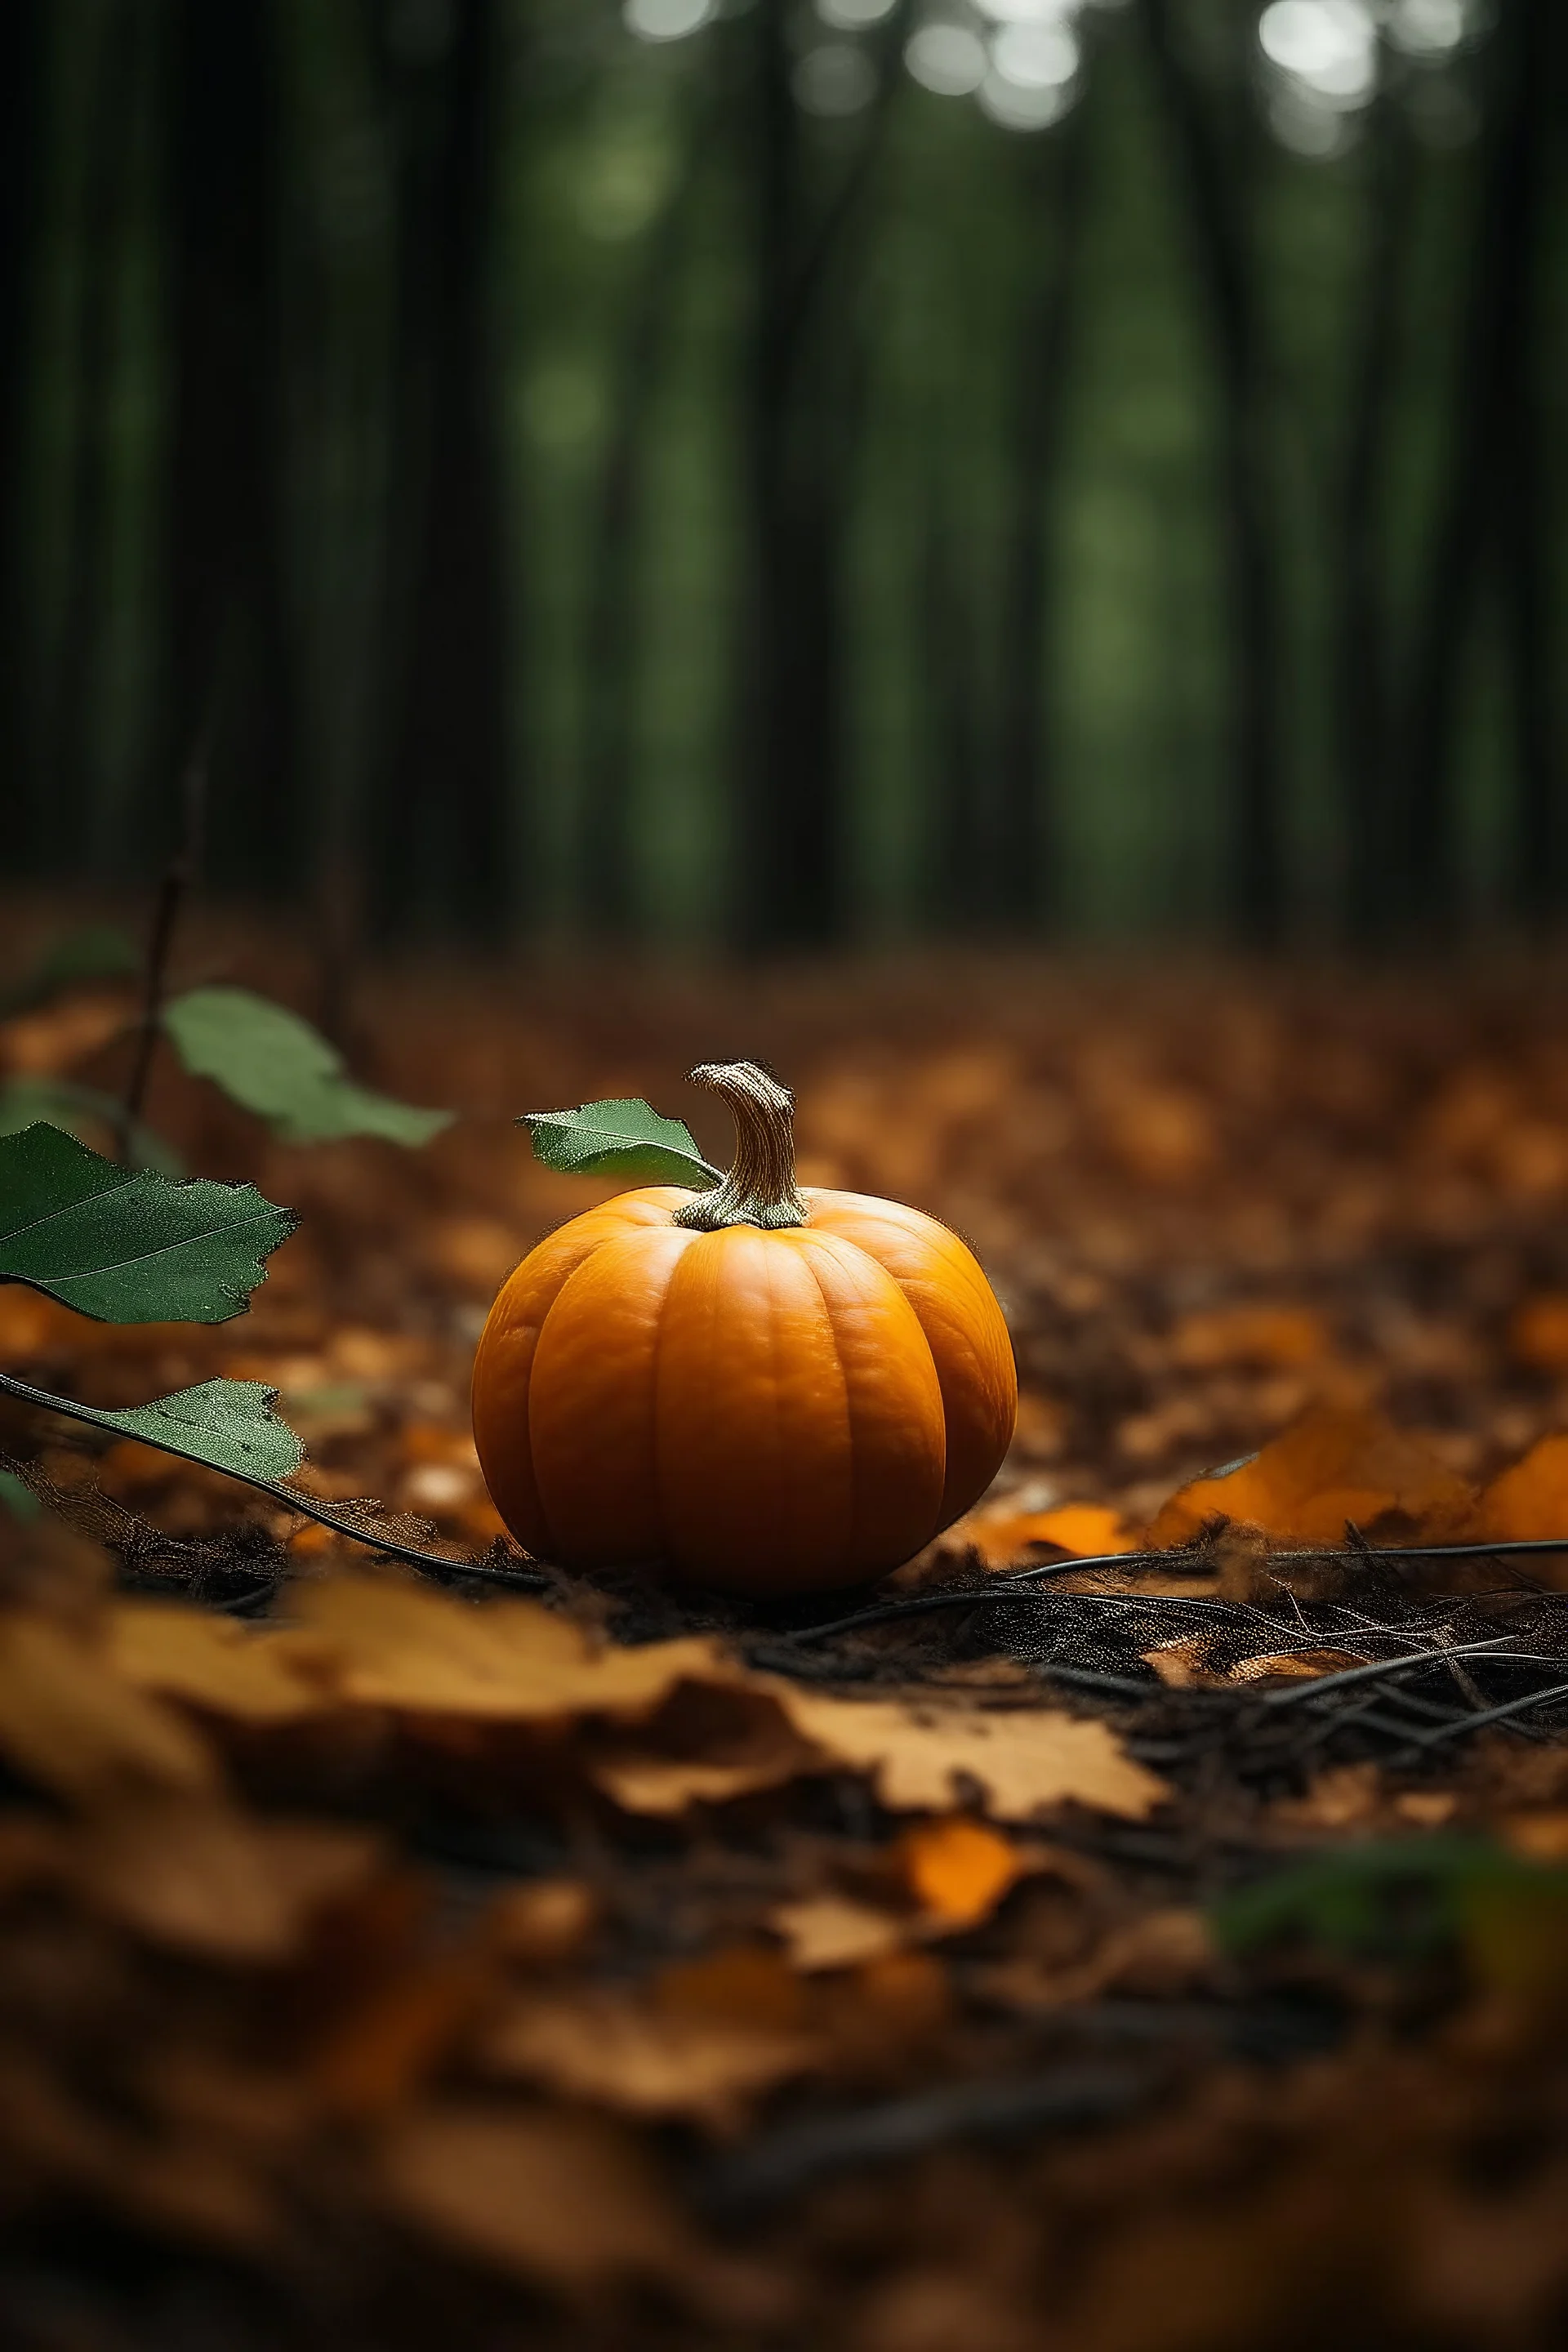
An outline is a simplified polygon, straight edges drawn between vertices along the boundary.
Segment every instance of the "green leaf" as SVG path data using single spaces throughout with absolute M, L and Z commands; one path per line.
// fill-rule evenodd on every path
M 1459 1930 L 1467 1906 L 1479 1888 L 1516 1881 L 1536 1882 L 1540 1870 L 1483 1839 L 1457 1834 L 1361 1842 L 1285 1868 L 1222 1899 L 1208 1915 L 1220 1948 L 1242 1954 L 1287 1937 L 1351 1952 L 1409 1958 L 1439 1947 Z
M 123 931 L 112 925 L 89 925 L 64 936 L 43 953 L 29 972 L 11 989 L 0 994 L 0 1016 L 30 1010 L 68 988 L 98 981 L 125 977 L 136 971 L 141 960 L 135 945 Z
M 100 1426 L 209 1466 L 249 1477 L 274 1480 L 288 1477 L 304 1460 L 304 1447 L 297 1435 L 271 1412 L 278 1391 L 258 1381 L 215 1379 L 135 1407 L 114 1411 L 95 1410 L 82 1415 Z
M 173 1319 L 218 1323 L 244 1311 L 250 1292 L 265 1278 L 265 1259 L 295 1228 L 294 1213 L 268 1202 L 253 1186 L 200 1180 L 180 1184 L 110 1163 L 51 1125 L 39 1124 L 0 1140 L 0 1278 L 24 1282 L 96 1318 L 119 1324 Z
M 100 1090 L 65 1077 L 18 1076 L 0 1081 L 0 1137 L 20 1133 L 26 1128 L 43 1120 L 89 1144 L 106 1129 L 110 1139 L 118 1135 L 121 1115 L 118 1100 Z M 186 1173 L 177 1153 L 155 1130 L 133 1121 L 129 1137 L 132 1163 L 176 1180 Z
M 525 1114 L 519 1122 L 528 1128 L 534 1153 L 543 1165 L 561 1172 L 593 1175 L 605 1174 L 705 1191 L 721 1184 L 723 1176 L 702 1159 L 689 1131 L 682 1122 L 662 1117 L 641 1098 L 619 1098 L 585 1105 L 576 1109 Z
M 366 1134 L 409 1147 L 424 1144 L 450 1123 L 454 1113 L 412 1107 L 360 1086 L 348 1077 L 337 1049 L 305 1021 L 285 1008 L 240 987 L 213 986 L 190 991 L 164 1005 L 162 1022 L 189 1074 L 214 1081 L 234 1102 L 263 1118 L 282 1140 L 304 1143 Z

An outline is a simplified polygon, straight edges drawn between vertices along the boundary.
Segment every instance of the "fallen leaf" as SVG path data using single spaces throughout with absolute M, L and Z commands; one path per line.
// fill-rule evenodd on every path
M 742 2023 L 731 2019 L 658 2009 L 617 1992 L 590 1989 L 571 1994 L 531 1996 L 510 2010 L 484 2038 L 480 2062 L 498 2074 L 529 2079 L 569 2096 L 643 2116 L 689 2116 L 721 2131 L 738 2124 L 751 2097 L 811 2068 L 820 2055 L 817 2043 L 808 2035 Z
M 652 1988 L 652 1999 L 660 2011 L 671 2016 L 728 2021 L 752 2028 L 794 2034 L 809 2023 L 808 2004 L 800 1979 L 779 1952 L 758 1944 L 731 1945 L 697 1959 L 672 1964 L 660 1972 Z
M 42 1618 L 16 1613 L 0 1618 L 0 1750 L 22 1773 L 68 1798 L 79 1801 L 136 1783 L 194 1792 L 216 1790 L 219 1778 L 216 1763 L 196 1732 L 178 1716 L 121 1678 L 106 1655 Z
M 85 1826 L 71 1848 L 70 1872 L 81 1893 L 98 1907 L 158 1944 L 229 1961 L 276 1962 L 295 1951 L 312 1912 L 365 1878 L 374 1864 L 379 1841 L 363 1832 L 318 1822 L 265 1823 L 219 1802 L 178 1796 L 119 1804 Z
M 388 2199 L 405 2216 L 449 2243 L 532 2280 L 584 2294 L 627 2276 L 659 2279 L 678 2287 L 701 2267 L 689 2226 L 631 2139 L 598 2117 L 553 2112 L 499 2114 L 476 2105 L 430 2105 L 392 2127 L 379 2152 L 379 2171 Z
M 321 1663 L 321 1645 L 294 1633 L 247 1626 L 237 1620 L 171 1603 L 130 1600 L 113 1605 L 108 1615 L 109 1654 L 116 1669 L 133 1685 L 188 1702 L 217 1715 L 257 1724 L 281 1724 L 320 1712 L 328 1702 L 310 1675 L 310 1664 Z
M 1521 1460 L 1497 1476 L 1482 1493 L 1477 1517 L 1479 1536 L 1504 1540 L 1568 1538 L 1568 1433 L 1542 1437 Z M 1531 1572 L 1552 1583 L 1568 1572 L 1567 1552 L 1556 1562 L 1546 1558 L 1533 1564 Z
M 816 1756 L 791 1725 L 774 1699 L 763 1690 L 700 1686 L 687 1681 L 638 1731 L 634 1744 L 599 1752 L 589 1768 L 589 1778 L 626 1811 L 653 1815 L 675 1816 L 695 1802 L 720 1802 L 779 1785 L 816 1768 Z
M 931 1916 L 954 1927 L 968 1927 L 987 1916 L 1029 1864 L 1008 1841 L 981 1822 L 956 1816 L 910 1829 L 899 1842 L 896 1858 L 910 1892 Z
M 580 1958 L 598 1923 L 601 1906 L 593 1888 L 577 1879 L 546 1878 L 510 1888 L 492 1904 L 485 1920 L 487 1947 L 502 1958 L 533 1966 L 554 1967 Z
M 973 1549 L 989 1570 L 1006 1570 L 1037 1548 L 1052 1549 L 1084 1558 L 1131 1552 L 1140 1548 L 1137 1534 L 1113 1507 L 1082 1502 L 1034 1511 L 1018 1511 L 1003 1502 L 978 1509 L 955 1524 L 942 1539 L 946 1547 L 962 1543 Z
M 457 1601 L 398 1578 L 349 1574 L 300 1588 L 295 1600 L 299 1616 L 330 1650 L 330 1682 L 342 1696 L 360 1705 L 501 1720 L 560 1721 L 585 1712 L 637 1717 L 652 1710 L 685 1678 L 744 1683 L 747 1675 L 708 1637 L 692 1637 L 638 1647 L 594 1646 L 580 1627 L 531 1601 L 504 1601 L 480 1606 Z
M 1142 1819 L 1170 1793 L 1163 1783 L 1130 1757 L 1107 1724 L 1046 1709 L 991 1712 L 958 1707 L 921 1707 L 898 1700 L 847 1700 L 775 1685 L 782 1705 L 797 1729 L 836 1762 L 875 1773 L 878 1795 L 892 1810 L 949 1811 L 967 1801 L 957 1784 L 959 1775 L 984 1791 L 987 1811 L 1001 1819 L 1028 1820 L 1044 1806 L 1069 1801 L 1131 1819 Z
M 307 2074 L 310 2090 L 326 2113 L 357 2121 L 393 2112 L 420 2089 L 473 2021 L 493 1990 L 492 1974 L 482 1950 L 466 1947 L 407 1969 L 365 1994 L 312 2054 Z
M 807 1973 L 857 1966 L 901 1948 L 918 1924 L 910 1919 L 838 1894 L 827 1893 L 780 1905 L 767 1914 L 767 1923 L 784 1941 L 792 1965 Z
M 1257 1454 L 1224 1472 L 1208 1474 L 1181 1488 L 1162 1507 L 1148 1532 L 1152 1549 L 1186 1543 L 1216 1516 L 1258 1525 L 1271 1537 L 1288 1542 L 1342 1545 L 1347 1520 L 1375 1540 L 1455 1539 L 1468 1528 L 1475 1514 L 1477 1493 L 1419 1443 L 1369 1412 L 1318 1405 Z

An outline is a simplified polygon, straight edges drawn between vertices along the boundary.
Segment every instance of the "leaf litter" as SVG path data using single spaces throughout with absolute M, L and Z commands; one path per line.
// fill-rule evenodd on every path
M 510 1554 L 470 1458 L 462 1379 L 487 1297 L 534 1236 L 594 1197 L 591 1181 L 520 1160 L 505 1125 L 519 1100 L 672 1099 L 669 1077 L 712 1045 L 685 984 L 539 997 L 514 1015 L 459 978 L 384 985 L 378 1084 L 479 1111 L 411 1164 L 372 1142 L 292 1153 L 218 1105 L 153 1107 L 192 1165 L 305 1210 L 243 1326 L 89 1328 L 33 1289 L 0 1290 L 0 1362 L 110 1412 L 218 1380 L 273 1387 L 311 1445 L 300 1494 L 414 1556 L 398 1568 L 195 1467 L 6 1408 L 4 1444 L 46 1510 L 0 1513 L 0 2308 L 9 2341 L 279 2345 L 813 2346 L 876 2352 L 1311 2343 L 1552 2345 L 1568 2299 L 1562 2015 L 1568 1849 L 1568 1557 L 1486 1550 L 1568 1528 L 1568 1146 L 1547 1005 L 1527 992 L 1357 991 L 1012 984 L 983 969 L 858 982 L 853 1018 L 810 978 L 733 987 L 758 1048 L 798 1076 L 806 1179 L 899 1194 L 951 1217 L 979 1246 L 1009 1306 L 1026 1389 L 1018 1446 L 982 1508 L 864 1605 L 745 1611 L 613 1578 L 574 1583 Z M 56 1032 L 59 1076 L 113 1082 L 99 1017 Z M 1226 1904 L 1279 1884 L 1267 1935 L 1226 1941 Z M 47 1078 L 47 1039 L 16 1043 Z

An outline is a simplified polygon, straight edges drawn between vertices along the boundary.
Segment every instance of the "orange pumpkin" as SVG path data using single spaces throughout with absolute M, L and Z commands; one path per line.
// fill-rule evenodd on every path
M 488 1486 L 504 1520 L 528 1550 L 574 1567 L 646 1563 L 711 1586 L 758 1595 L 800 1592 L 862 1580 L 900 1565 L 978 1498 L 996 1471 L 1015 1430 L 1017 1384 L 1009 1338 L 994 1294 L 966 1244 L 928 1215 L 866 1195 L 795 1187 L 791 1095 L 755 1066 L 742 1063 L 693 1072 L 730 1101 L 738 1125 L 736 1162 L 715 1192 L 660 1187 L 630 1192 L 574 1219 L 532 1251 L 500 1290 L 479 1343 L 472 1384 L 475 1439 Z

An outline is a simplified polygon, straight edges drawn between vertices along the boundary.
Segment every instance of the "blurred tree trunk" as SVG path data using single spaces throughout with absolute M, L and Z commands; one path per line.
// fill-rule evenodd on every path
M 400 584 L 391 622 L 385 684 L 391 719 L 386 781 L 375 808 L 374 891 L 381 924 L 414 919 L 498 934 L 510 912 L 511 822 L 505 686 L 509 651 L 504 550 L 509 535 L 497 417 L 491 298 L 497 163 L 498 12 L 495 0 L 453 0 L 442 47 L 400 65 L 394 84 L 399 141 L 399 253 L 395 379 L 401 412 L 394 431 L 392 573 Z
M 1170 125 L 1210 320 L 1219 397 L 1218 432 L 1231 673 L 1228 896 L 1233 927 L 1240 938 L 1260 946 L 1277 942 L 1287 911 L 1283 865 L 1279 557 L 1275 537 L 1265 355 L 1247 232 L 1250 195 L 1219 115 L 1184 53 L 1170 0 L 1136 0 L 1158 93 Z M 1254 16 L 1232 5 L 1229 13 L 1249 64 Z
M 89 75 L 74 383 L 74 430 L 64 591 L 40 774 L 47 866 L 57 871 L 80 866 L 84 835 L 90 833 L 94 785 L 92 750 L 99 654 L 104 636 L 107 543 L 113 455 L 111 445 L 117 317 L 125 258 L 122 232 L 130 209 L 130 177 L 136 133 L 137 44 L 148 30 L 134 0 L 106 0 L 96 26 Z
M 1395 415 L 1400 295 L 1408 252 L 1415 184 L 1414 155 L 1402 106 L 1386 84 L 1391 58 L 1382 43 L 1382 85 L 1367 116 L 1366 240 L 1352 359 L 1349 418 L 1340 489 L 1334 663 L 1335 730 L 1342 796 L 1345 930 L 1353 942 L 1373 940 L 1386 926 L 1392 883 L 1390 780 L 1394 741 L 1392 725 L 1389 618 L 1382 564 L 1385 540 L 1384 487 Z
M 1406 878 L 1405 919 L 1418 930 L 1436 933 L 1459 912 L 1461 883 L 1457 753 L 1468 647 L 1489 551 L 1500 555 L 1515 729 L 1515 907 L 1540 913 L 1559 892 L 1562 848 L 1552 744 L 1542 480 L 1533 338 L 1545 144 L 1555 126 L 1551 97 L 1552 0 L 1503 0 L 1488 59 L 1486 126 L 1477 169 L 1476 218 L 1446 477 L 1441 486 L 1416 627 L 1405 724 L 1399 865 Z
M 1028 932 L 1058 912 L 1058 825 L 1047 723 L 1047 640 L 1054 569 L 1051 548 L 1079 278 L 1079 256 L 1088 186 L 1088 131 L 1090 100 L 1083 99 L 1060 131 L 1027 139 L 1022 158 L 1028 230 L 1025 242 L 1035 267 L 1026 294 L 1017 366 L 1016 437 L 1002 601 L 999 798 L 994 906 L 997 919 L 1009 930 Z
M 279 94 L 268 0 L 172 0 L 167 230 L 172 393 L 167 469 L 169 642 L 166 722 L 153 791 L 165 839 L 175 823 L 180 776 L 210 720 L 222 670 L 224 708 L 214 755 L 208 834 L 218 875 L 250 887 L 279 887 L 290 878 L 298 857 L 296 747 L 281 543 L 279 348 L 278 264 Z
M 820 946 L 842 936 L 847 921 L 842 624 L 839 604 L 861 373 L 854 331 L 857 289 L 842 268 L 896 89 L 907 5 L 898 5 L 879 32 L 877 91 L 833 194 L 813 218 L 800 113 L 791 87 L 794 58 L 787 0 L 760 0 L 742 31 L 750 54 L 746 103 L 737 111 L 749 199 L 750 275 L 754 295 L 745 377 L 745 503 L 749 541 L 744 615 L 743 713 L 737 784 L 740 936 L 751 949 Z
M 621 330 L 612 408 L 595 515 L 585 636 L 586 698 L 582 810 L 583 901 L 588 929 L 605 938 L 626 937 L 639 927 L 634 830 L 634 771 L 638 570 L 650 413 L 662 375 L 668 330 L 674 320 L 676 273 L 705 167 L 713 106 L 703 89 L 690 109 L 682 163 L 640 254 Z
M 40 227 L 40 127 L 45 116 L 45 11 L 42 0 L 9 0 L 0 15 L 0 772 L 9 778 L 14 865 L 25 870 L 36 856 L 38 810 L 35 795 L 22 789 L 31 772 L 30 684 L 22 650 L 31 635 L 26 624 L 32 552 L 23 477 L 23 431 L 35 363 L 35 273 Z
M 1512 223 L 1513 276 L 1500 324 L 1500 428 L 1494 446 L 1500 472 L 1499 549 L 1506 649 L 1515 725 L 1516 792 L 1511 869 L 1507 878 L 1511 911 L 1536 929 L 1550 926 L 1568 900 L 1568 815 L 1558 689 L 1558 640 L 1553 616 L 1552 468 L 1542 369 L 1546 348 L 1541 275 L 1546 254 L 1547 177 L 1554 158 L 1561 166 L 1563 125 L 1568 120 L 1568 30 L 1553 0 L 1516 0 L 1509 191 L 1505 203 Z
M 964 578 L 949 486 L 940 470 L 928 494 L 920 556 L 916 615 L 917 684 L 925 726 L 932 816 L 923 912 L 935 929 L 963 937 L 980 937 L 994 914 L 995 847 L 986 790 L 987 771 L 975 619 L 976 600 Z

